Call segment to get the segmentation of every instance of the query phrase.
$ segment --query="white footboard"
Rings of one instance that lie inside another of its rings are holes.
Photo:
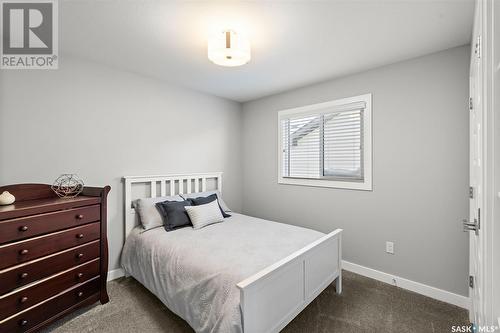
[[[285,258],[237,284],[239,289],[244,333],[264,333],[279,332],[330,284],[336,279],[337,294],[341,292],[341,229],[338,229]]]

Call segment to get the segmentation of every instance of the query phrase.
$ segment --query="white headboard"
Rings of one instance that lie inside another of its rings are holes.
[[[137,224],[138,220],[135,215],[135,211],[132,206],[132,202],[138,198],[132,196],[132,188],[133,184],[141,184],[150,186],[150,192],[146,195],[141,195],[142,198],[146,197],[171,196],[178,194],[203,192],[209,190],[219,190],[222,194],[222,172],[215,172],[211,173],[180,174],[162,175],[134,176],[127,176],[123,177],[125,185],[124,197],[125,233],[125,239]],[[207,188],[207,182],[214,179],[215,188]]]

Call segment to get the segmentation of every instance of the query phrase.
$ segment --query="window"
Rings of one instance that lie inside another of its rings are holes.
[[[371,94],[368,94],[278,112],[279,134],[279,166],[278,175],[279,183],[288,184],[372,190],[371,166]]]

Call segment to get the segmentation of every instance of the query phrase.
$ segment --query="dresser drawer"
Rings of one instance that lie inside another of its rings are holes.
[[[53,253],[100,238],[100,223],[96,222],[82,226],[26,240],[0,246],[0,269],[47,255]]]
[[[24,310],[46,299],[58,294],[63,291],[70,288],[79,283],[82,283],[99,275],[99,259],[95,259],[91,261],[70,269],[26,287],[18,289],[6,295],[0,296],[0,320],[4,319],[14,314]]]
[[[48,319],[57,315],[76,304],[81,302],[90,297],[95,296],[99,292],[100,282],[99,277],[78,285],[50,299],[19,314],[0,321],[0,332],[26,332],[47,320]]]
[[[5,243],[40,235],[73,227],[100,220],[100,205],[93,205],[84,207],[59,211],[3,221],[0,222],[0,243]]]
[[[96,258],[100,256],[100,244],[98,240],[89,243],[53,254],[49,256],[28,262],[0,271],[0,295],[37,280],[42,279],[80,264]]]

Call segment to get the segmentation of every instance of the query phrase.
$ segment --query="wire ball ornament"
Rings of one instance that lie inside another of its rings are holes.
[[[71,198],[75,197],[80,194],[83,190],[84,186],[84,182],[75,174],[62,174],[55,180],[51,188],[59,197],[64,198]]]

